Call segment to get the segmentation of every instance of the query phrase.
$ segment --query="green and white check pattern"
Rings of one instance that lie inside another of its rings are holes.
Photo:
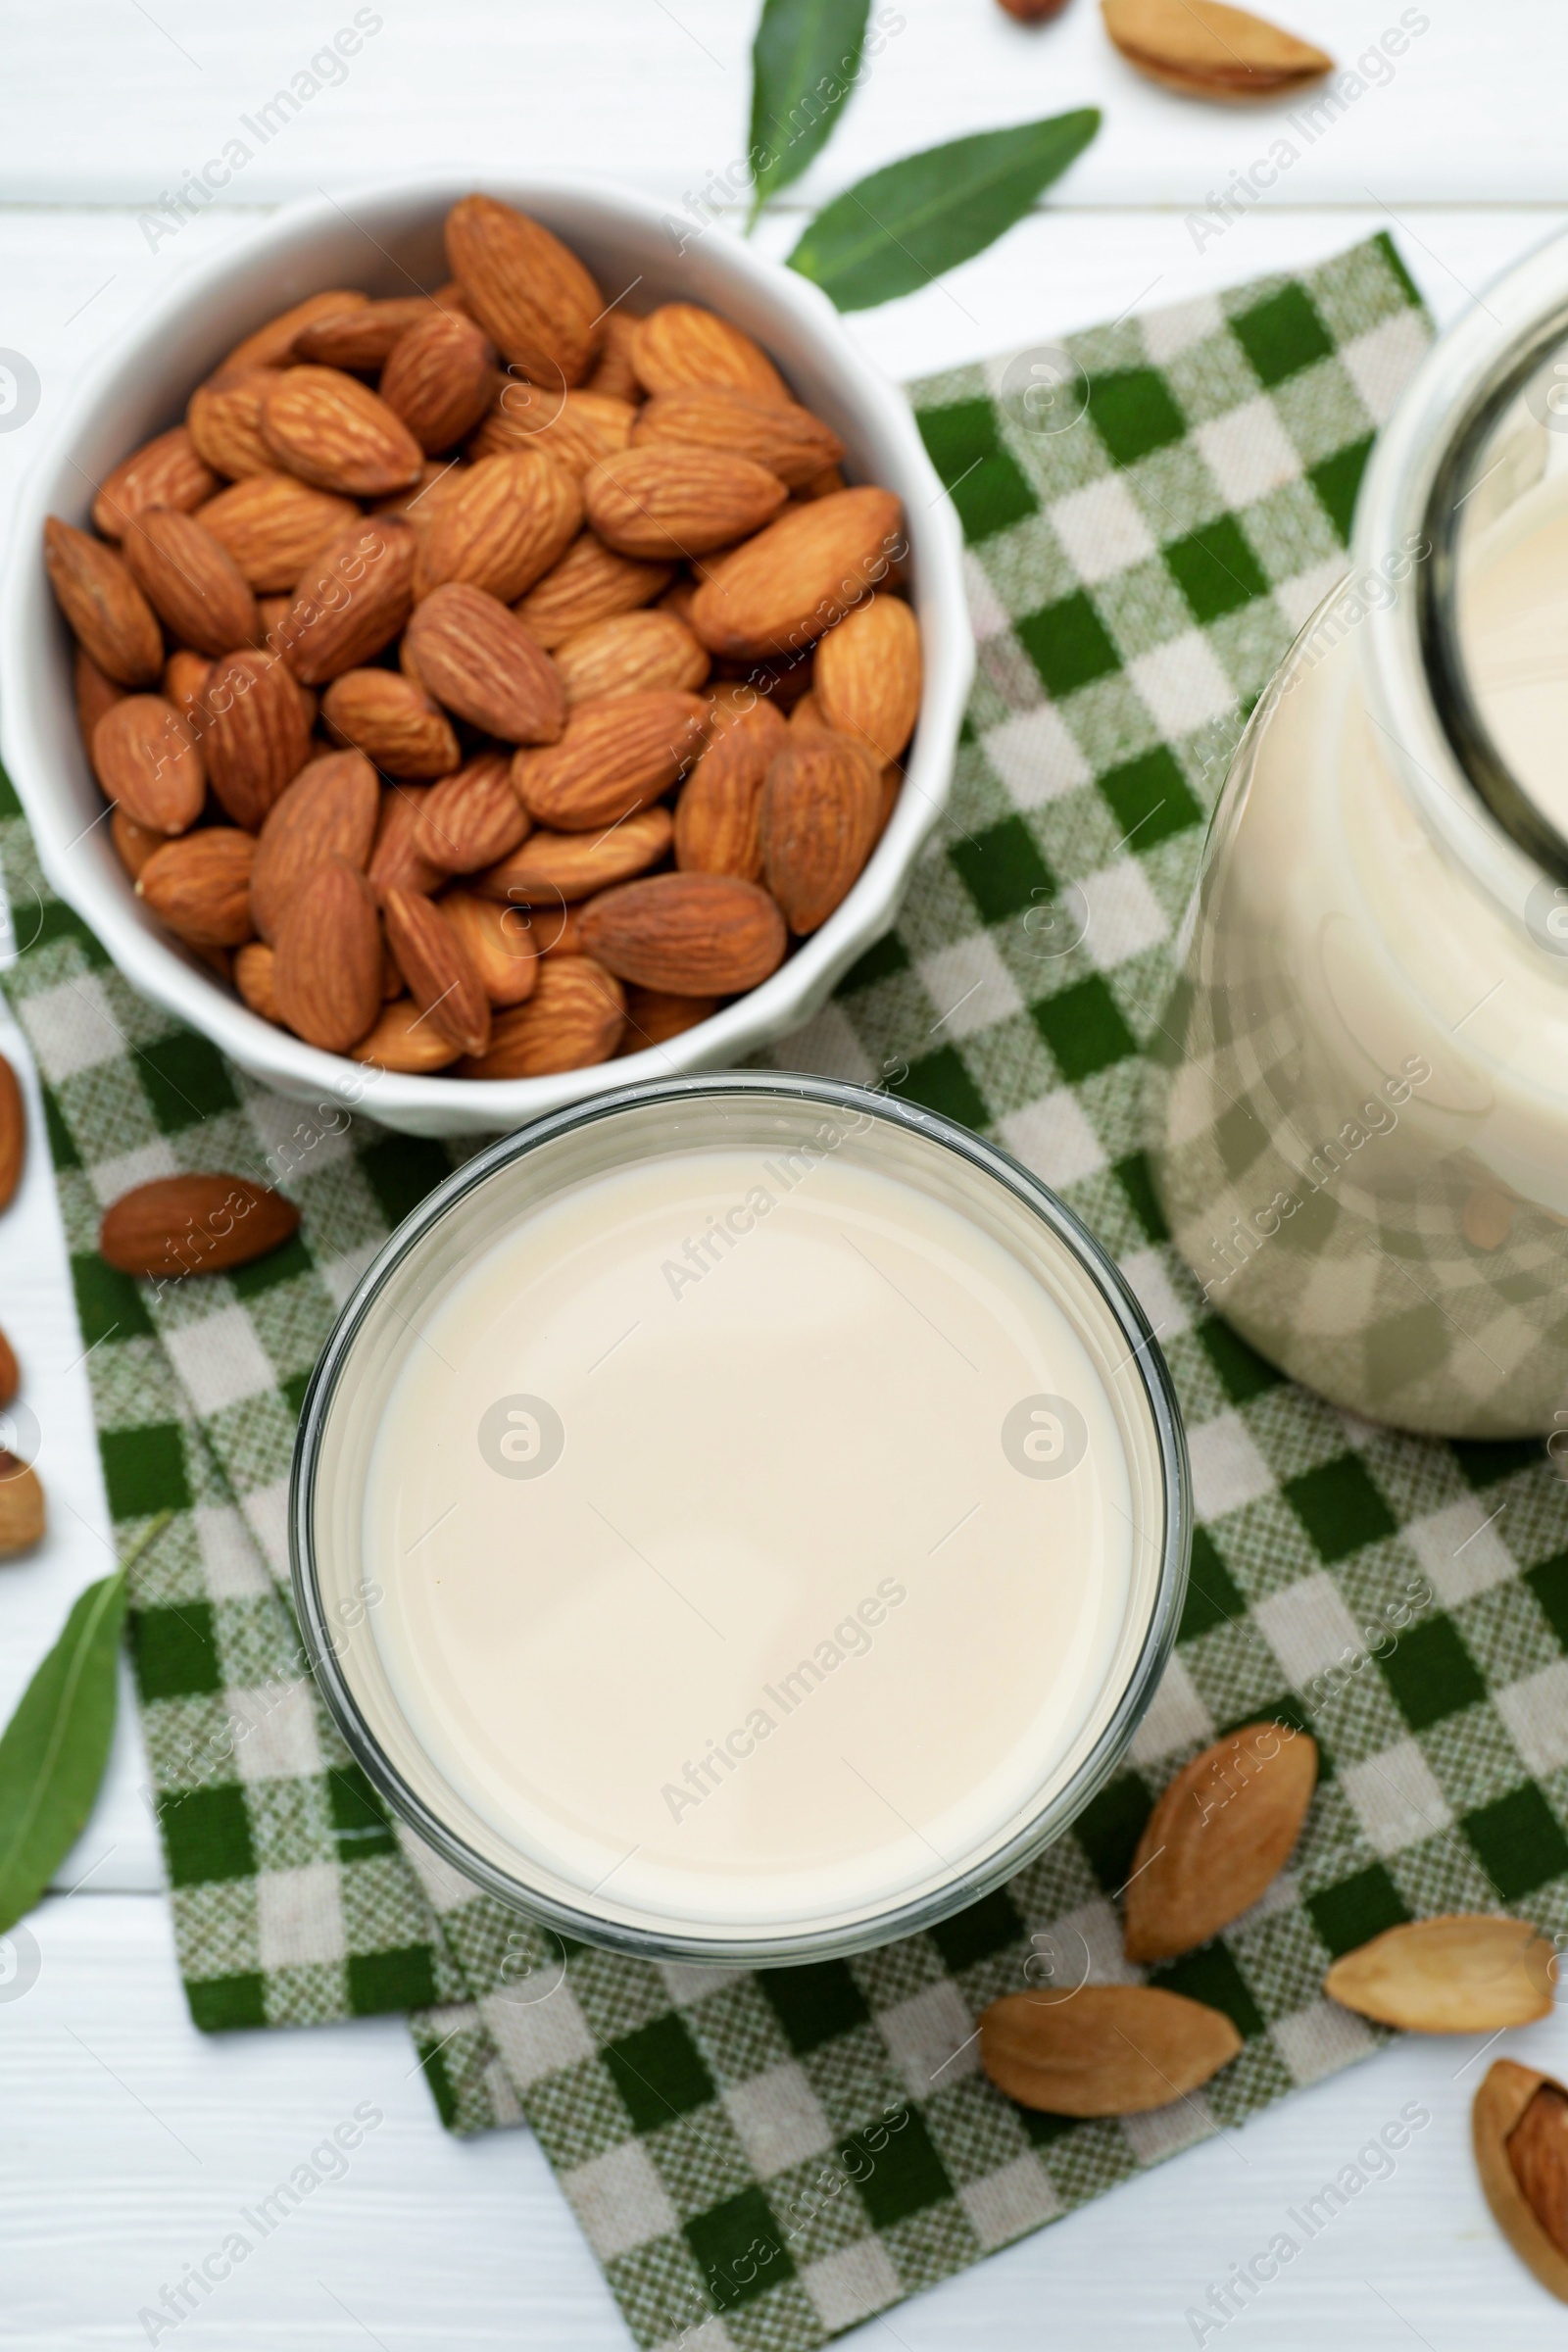
[[[1170,985],[1169,953],[1226,755],[1271,668],[1339,570],[1361,464],[1429,330],[1391,246],[1380,238],[1314,270],[1072,339],[1093,393],[1070,428],[1042,435],[998,362],[914,386],[922,432],[964,520],[980,661],[950,821],[921,863],[900,923],[776,1061],[868,1079],[906,1062],[909,1094],[999,1137],[1057,1189],[1119,1256],[1157,1328],[1188,1416],[1200,1528],[1177,1652],[1123,1770],[1060,1842],[1007,1887],[937,1930],[850,1962],[754,1974],[641,1965],[536,1936],[392,1830],[302,1676],[284,1578],[284,1495],[296,1407],[336,1309],[386,1232],[449,1167],[445,1149],[301,1112],[249,1087],[207,1044],[139,1002],[41,879],[14,801],[4,823],[4,868],[25,948],[6,983],[42,1073],[112,1509],[122,1544],[166,1506],[177,1516],[134,1568],[134,1653],[187,1992],[202,2026],[282,2025],[407,2006],[443,2117],[461,2131],[526,2118],[545,2147],[640,2345],[801,2352],[1373,2046],[1372,2031],[1320,1996],[1328,1960],[1395,1921],[1440,1909],[1512,1907],[1568,1930],[1568,1496],[1536,1446],[1431,1445],[1353,1421],[1286,1383],[1212,1316],[1167,1242],[1141,1154],[1143,1063]],[[1322,1747],[1322,1782],[1289,1872],[1226,1936],[1152,1976],[1228,2012],[1245,2049],[1197,2098],[1125,2122],[1074,2124],[1014,2109],[979,2072],[973,2021],[1041,1952],[1053,1965],[1125,1979],[1115,1900],[1152,1801],[1171,1772],[1226,1728],[1265,1715],[1310,1725]],[[156,1292],[108,1271],[93,1250],[101,1207],[136,1180],[188,1166],[271,1176],[301,1202],[301,1236],[250,1269]]]

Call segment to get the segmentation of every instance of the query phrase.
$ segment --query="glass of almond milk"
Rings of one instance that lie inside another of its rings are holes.
[[[1315,612],[1251,717],[1217,808],[1181,949],[1181,978],[1156,1045],[1156,1175],[1175,1238],[1215,1307],[1265,1355],[1341,1405],[1407,1428],[1468,1439],[1568,1433],[1568,240],[1556,239],[1506,275],[1432,348],[1379,440],[1360,493],[1349,576]]]
[[[1131,1292],[1082,1225],[1007,1155],[938,1115],[853,1086],[794,1075],[734,1074],[628,1087],[538,1122],[465,1165],[390,1240],[345,1308],[308,1396],[295,1461],[291,1526],[297,1604],[321,1687],[350,1746],[407,1823],[470,1879],[561,1935],[650,1957],[762,1963],[841,1954],[930,1925],[1002,1882],[1060,1832],[1110,1773],[1150,1700],[1180,1613],[1191,1535],[1184,1442],[1166,1369]]]

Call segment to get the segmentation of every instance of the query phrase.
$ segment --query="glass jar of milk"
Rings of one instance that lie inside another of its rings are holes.
[[[1158,1047],[1156,1175],[1174,1236],[1216,1309],[1266,1356],[1342,1406],[1413,1430],[1478,1439],[1568,1431],[1568,239],[1557,239],[1517,267],[1434,346],[1382,435],[1360,494],[1350,576],[1310,620],[1248,725],[1215,815]]]

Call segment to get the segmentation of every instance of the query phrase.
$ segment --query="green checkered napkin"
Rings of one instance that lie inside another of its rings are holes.
[[[1164,1237],[1141,1154],[1141,1045],[1154,1034],[1206,810],[1245,710],[1337,572],[1368,443],[1429,333],[1393,248],[1381,238],[1315,269],[1072,338],[1093,394],[1077,423],[1042,434],[1025,405],[1030,364],[966,368],[913,387],[921,430],[962,515],[980,658],[950,818],[919,866],[900,924],[775,1061],[863,1078],[904,1060],[910,1095],[996,1136],[1051,1182],[1118,1254],[1159,1332],[1189,1421],[1199,1515],[1193,1581],[1176,1654],[1123,1770],[1060,1841],[1010,1885],[939,1929],[852,1961],[760,1974],[643,1965],[537,1936],[394,1830],[305,1680],[283,1585],[285,1494],[296,1409],[334,1314],[388,1231],[450,1167],[448,1150],[308,1112],[251,1087],[207,1044],[138,1000],[41,878],[14,800],[4,826],[4,867],[25,948],[6,983],[41,1073],[112,1510],[122,1544],[163,1507],[176,1518],[134,1567],[133,1649],[181,1961],[193,2014],[204,2028],[296,2024],[407,2006],[443,2118],[461,2131],[525,2118],[541,2138],[639,2344],[801,2352],[1373,2046],[1371,2030],[1319,1994],[1330,1957],[1411,1914],[1508,1905],[1568,1929],[1568,1498],[1536,1446],[1439,1446],[1359,1424],[1287,1384],[1210,1314]],[[1324,1776],[1290,1871],[1228,1936],[1153,1976],[1230,2014],[1246,2048],[1200,2096],[1130,2121],[1073,2124],[1013,2109],[978,2071],[973,2021],[1039,1950],[1088,1954],[1097,1977],[1125,1979],[1114,1901],[1152,1800],[1172,1771],[1228,1726],[1268,1714],[1312,1723]],[[93,1250],[100,1209],[134,1182],[185,1167],[278,1176],[305,1212],[301,1236],[253,1267],[165,1291],[111,1273]],[[1415,1622],[1378,1658],[1365,1632],[1402,1604]]]

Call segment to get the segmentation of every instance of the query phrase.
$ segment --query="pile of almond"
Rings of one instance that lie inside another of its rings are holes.
[[[97,490],[92,535],[51,517],[45,551],[55,594],[75,636],[78,711],[118,851],[145,905],[261,1013],[318,1047],[395,1070],[504,1079],[584,1066],[671,1037],[760,983],[844,900],[889,819],[921,695],[917,622],[897,589],[905,548],[899,500],[879,487],[844,485],[840,438],[800,404],[758,343],[716,314],[679,302],[635,317],[542,224],[477,194],[456,204],[445,222],[451,283],[392,300],[342,290],[316,294],[251,333],[193,393],[184,421],[131,454]]]

